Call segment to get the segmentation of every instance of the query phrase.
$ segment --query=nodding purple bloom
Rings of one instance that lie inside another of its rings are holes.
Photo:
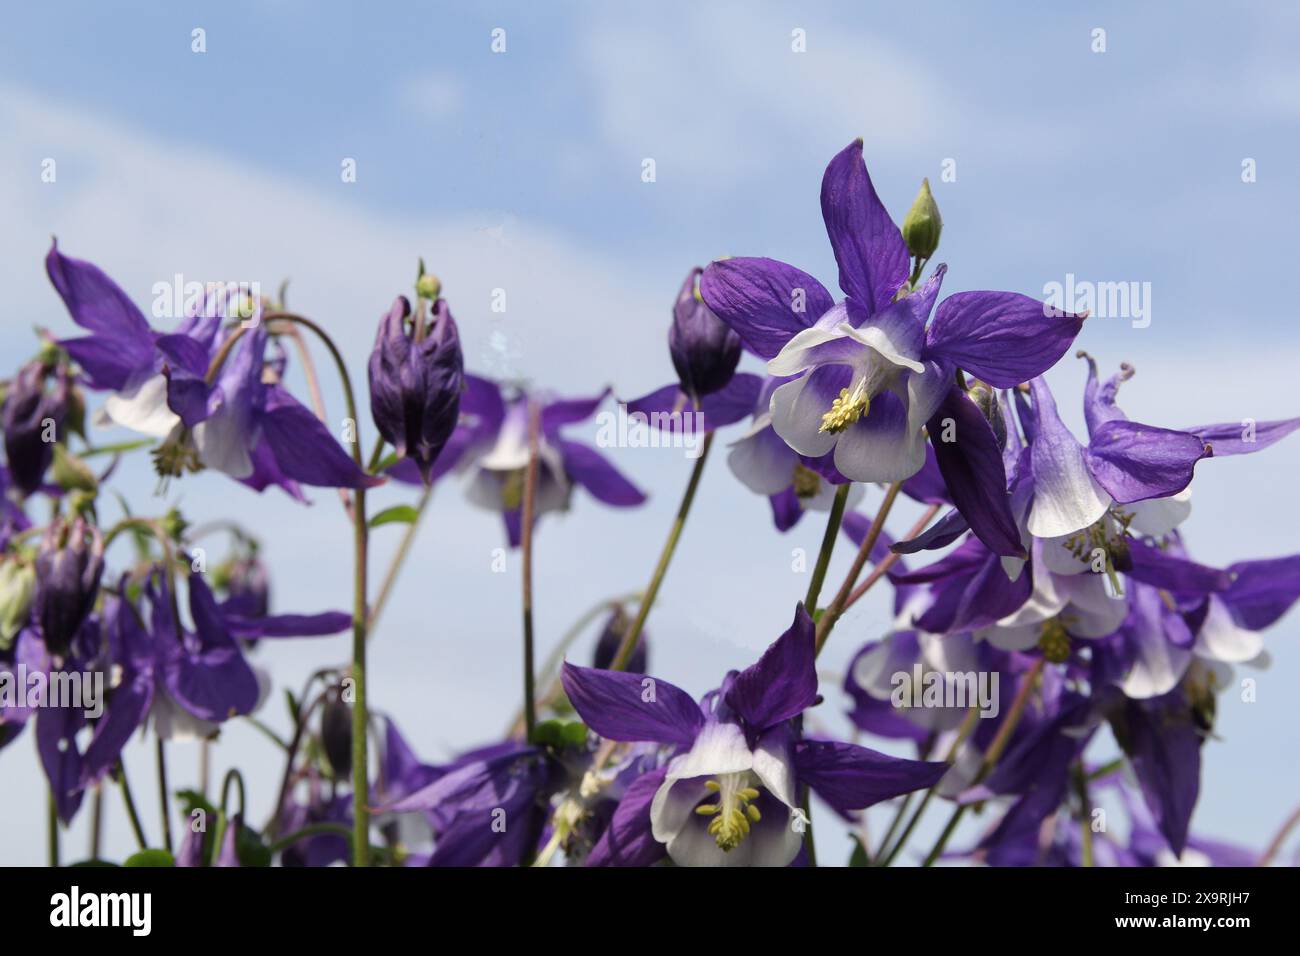
[[[740,359],[741,343],[739,336],[706,306],[698,293],[698,281],[703,269],[695,268],[688,275],[679,292],[673,311],[673,320],[669,334],[669,350],[682,390],[695,406],[706,395],[720,391],[730,382]]]
[[[953,375],[960,368],[997,388],[1011,387],[1040,375],[1062,356],[1080,329],[1084,317],[1055,313],[1036,300],[1010,292],[966,292],[946,298],[927,325],[946,268],[942,266],[918,289],[909,284],[909,254],[901,234],[877,196],[862,159],[862,143],[859,139],[831,160],[822,183],[822,210],[846,299],[838,304],[818,281],[800,269],[766,258],[736,258],[712,263],[699,283],[704,302],[737,332],[748,349],[767,360],[770,374],[795,377],[772,393],[770,408],[775,431],[799,454],[814,457],[832,454],[837,470],[852,480],[880,482],[908,479],[925,463],[925,429],[938,436],[944,420],[961,411],[943,407],[961,395]],[[956,467],[939,459],[962,513],[973,509],[955,487],[972,480],[988,486],[985,496],[1005,496],[1005,473],[982,433],[961,427],[952,453],[974,459],[969,465]],[[1001,553],[1017,553],[1020,547],[1004,532],[985,539]]]
[[[196,348],[191,340],[179,335],[160,338],[159,347],[169,356],[165,371],[167,403],[180,419],[154,454],[156,469],[165,477],[206,466],[218,470],[259,491],[276,484],[301,500],[300,484],[324,487],[369,488],[383,483],[383,479],[367,475],[341,446],[319,418],[289,394],[281,384],[275,370],[278,362],[265,359],[269,335],[258,314],[227,354],[214,383],[205,381],[209,364],[230,336],[240,331],[228,329],[215,339],[210,350]]]
[[[431,866],[514,866],[524,861],[536,848],[550,816],[549,799],[558,767],[543,748],[509,741],[468,752],[440,769],[436,780],[379,809],[383,812],[423,812],[432,824],[435,836],[435,850],[427,862]]]
[[[3,421],[5,452],[14,484],[27,496],[38,489],[53,457],[54,442],[63,438],[61,433],[69,405],[71,385],[66,369],[55,370],[38,358],[21,367],[4,396]],[[51,377],[54,381],[53,388],[47,387]]]
[[[799,717],[818,700],[813,622],[800,605],[791,628],[768,648],[757,663],[742,672],[732,672],[703,708],[676,686],[644,675],[563,665],[562,682],[572,705],[590,728],[609,740],[657,743],[676,747],[677,755],[643,785],[630,787],[615,817],[623,844],[633,840],[633,827],[664,845],[666,853],[680,865],[784,866],[794,861],[802,842],[802,815],[798,804],[799,785],[808,785],[841,814],[935,783],[944,773],[945,765],[893,758],[855,745],[802,738]]]
[[[94,606],[104,566],[104,541],[99,529],[79,516],[69,522],[60,519],[48,526],[35,560],[37,579],[33,602],[33,615],[39,625],[44,643],[50,654],[60,657],[66,655],[74,638]]]
[[[494,382],[466,375],[467,389],[462,401],[462,417],[470,420],[461,426],[464,450],[459,457],[459,466],[466,474],[466,490],[469,503],[503,515],[511,547],[519,545],[522,535],[522,508],[529,457],[529,419],[535,408],[540,416],[536,516],[568,509],[574,486],[581,486],[600,502],[620,508],[643,504],[646,496],[591,446],[565,437],[560,429],[585,421],[594,415],[609,391],[584,399],[548,399],[521,393],[507,400]]]
[[[434,301],[432,318],[426,323],[423,299],[413,319],[407,298],[399,296],[386,316],[382,317],[368,366],[372,415],[377,428],[401,457],[408,457],[415,462],[426,485],[431,483],[431,469],[457,424],[461,394],[464,389],[463,359],[456,324],[444,298]]]
[[[200,573],[189,574],[188,601],[192,630],[174,617],[167,578],[157,571],[144,583],[142,607],[135,609],[121,593],[107,596],[102,610],[103,628],[111,656],[121,675],[111,692],[105,717],[97,722],[85,759],[86,780],[98,779],[114,765],[131,735],[152,713],[158,733],[164,737],[209,736],[220,723],[234,716],[253,712],[262,696],[258,677],[244,655],[240,639],[333,635],[351,627],[351,616],[342,612],[245,618],[222,610]]]

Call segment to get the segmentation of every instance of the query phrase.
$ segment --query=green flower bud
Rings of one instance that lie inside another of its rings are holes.
[[[51,474],[55,482],[66,491],[77,491],[94,492],[97,488],[97,480],[92,470],[78,457],[69,451],[61,444],[55,444]]]
[[[938,207],[931,192],[927,177],[923,182],[915,200],[905,218],[902,227],[902,234],[911,254],[921,259],[929,259],[934,253],[939,243],[942,227],[942,221]]]
[[[28,563],[16,560],[0,560],[0,650],[7,650],[17,634],[28,621],[36,579],[34,568]]]
[[[418,297],[432,301],[436,301],[440,295],[441,287],[440,281],[434,274],[422,273],[417,281],[416,289]]]

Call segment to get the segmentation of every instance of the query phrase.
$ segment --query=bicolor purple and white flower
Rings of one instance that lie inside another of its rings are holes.
[[[771,375],[794,378],[772,393],[770,407],[775,432],[799,454],[815,457],[831,454],[837,470],[852,480],[883,482],[907,479],[925,463],[925,431],[937,432],[942,421],[933,420],[956,387],[953,374],[960,368],[997,388],[1011,387],[1042,374],[1064,354],[1081,328],[1083,317],[1054,312],[1036,300],[1011,292],[963,292],[945,299],[928,323],[946,268],[942,266],[918,289],[909,283],[909,255],[901,233],[878,198],[864,164],[860,139],[832,159],[822,183],[822,211],[846,298],[838,303],[814,277],[790,265],[765,258],[732,258],[710,264],[700,282],[704,302],[739,334],[746,347],[767,361]],[[983,436],[973,431],[954,442],[979,465],[992,464],[995,468],[944,469],[951,487],[973,479],[990,487],[994,496],[1006,495],[999,460],[985,454]],[[1013,554],[1019,550],[1005,530],[988,536],[990,545]],[[969,514],[973,527],[985,534],[982,516]],[[955,486],[958,507],[968,508]]]
[[[568,699],[589,727],[608,740],[657,743],[674,747],[678,755],[629,789],[619,808],[624,829],[637,826],[679,865],[787,866],[796,858],[803,840],[798,788],[805,784],[839,812],[851,811],[935,783],[944,772],[944,765],[890,757],[856,745],[802,738],[799,717],[818,701],[813,622],[800,605],[792,625],[749,669],[728,674],[721,687],[700,705],[677,686],[642,675],[565,665],[561,676]]]

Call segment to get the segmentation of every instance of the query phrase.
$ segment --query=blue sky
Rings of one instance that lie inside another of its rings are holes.
[[[816,197],[828,158],[859,134],[879,193],[898,219],[927,175],[945,217],[946,291],[1000,287],[1035,294],[1064,278],[1151,283],[1151,325],[1094,319],[1080,341],[1108,367],[1127,359],[1139,368],[1123,399],[1132,417],[1170,426],[1295,414],[1296,309],[1284,290],[1297,246],[1300,11],[1280,4],[803,4],[375,4],[47,3],[7,7],[0,36],[0,273],[8,303],[0,345],[12,366],[30,351],[32,324],[70,329],[41,267],[52,232],[68,253],[96,260],[144,305],[153,283],[173,276],[257,279],[270,289],[289,276],[291,302],[335,330],[360,375],[378,314],[408,285],[419,255],[442,277],[476,371],[517,375],[568,393],[614,384],[622,396],[641,394],[672,375],[663,342],[672,297],[689,267],[727,253],[773,255],[835,282]],[[466,509],[453,486],[441,489],[374,650],[375,696],[431,760],[493,736],[515,708],[517,568],[492,575],[488,555],[501,539],[492,519]],[[699,693],[777,636],[806,582],[789,571],[791,548],[814,549],[822,529],[810,520],[784,538],[768,526],[765,503],[738,488],[720,459],[710,465],[683,549],[651,623],[658,674]],[[690,466],[677,452],[623,449],[618,460],[653,496],[643,510],[609,515],[587,500],[543,530],[538,555],[539,626],[544,651],[591,602],[642,586]],[[1223,742],[1209,745],[1199,826],[1208,832],[1262,844],[1300,792],[1296,723],[1286,704],[1300,676],[1299,626],[1288,618],[1269,638],[1274,660],[1253,706],[1221,702]],[[327,494],[308,511],[198,475],[175,493],[197,520],[229,510],[270,535],[277,603],[284,611],[347,603],[347,530]],[[1256,458],[1207,462],[1199,469],[1189,539],[1211,564],[1295,551],[1296,514],[1288,498],[1300,445],[1281,445]],[[0,863],[40,860],[37,786],[0,791]],[[265,653],[273,674],[294,683],[317,663],[346,656],[343,638]],[[887,621],[879,597],[848,617],[825,661],[832,673]],[[218,753],[272,779],[276,761],[256,732],[231,726]],[[30,742],[4,751],[5,780],[35,779]],[[1072,414],[1083,369],[1069,360],[1050,379]],[[145,510],[153,483],[140,467],[122,476]],[[505,317],[487,309],[493,288],[509,290]],[[57,182],[40,182],[43,159],[57,160]],[[340,181],[343,159],[357,160],[357,182]],[[506,52],[491,53],[491,30],[506,30]],[[193,29],[204,29],[207,53],[191,52]],[[641,181],[643,159],[656,160],[656,182]],[[1106,30],[1106,53],[1092,52],[1094,28]],[[794,29],[806,31],[806,53],[790,50]],[[833,727],[840,696],[829,691],[826,722]],[[130,764],[142,781],[150,770],[143,751]],[[1256,182],[1242,182],[1244,159],[1255,160]],[[396,533],[376,542],[380,568]],[[177,775],[194,756],[176,746]]]

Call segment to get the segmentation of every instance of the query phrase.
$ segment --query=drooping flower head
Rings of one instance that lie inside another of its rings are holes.
[[[37,490],[53,457],[55,441],[60,439],[71,396],[71,381],[66,368],[55,369],[38,357],[22,367],[4,395],[3,422],[5,453],[14,484],[26,495]]]
[[[75,636],[94,605],[104,567],[104,541],[99,529],[79,515],[71,521],[57,520],[49,526],[43,538],[35,563],[37,577],[33,608],[45,646],[51,654],[60,656],[67,653]]]
[[[741,356],[740,337],[705,305],[699,294],[698,281],[703,269],[695,268],[687,276],[679,292],[673,311],[673,320],[669,333],[669,350],[683,391],[695,406],[706,395],[721,391],[731,379]]]

